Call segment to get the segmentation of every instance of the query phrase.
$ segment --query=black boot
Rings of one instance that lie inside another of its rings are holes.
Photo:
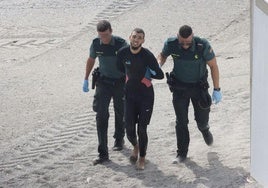
[[[113,149],[115,151],[119,151],[123,149],[124,141],[124,139],[116,139],[114,144]]]
[[[202,131],[202,134],[205,141],[208,146],[212,145],[213,143],[213,136],[209,130],[204,130],[206,131]]]
[[[110,160],[109,159],[108,157],[99,157],[93,160],[93,165],[101,164]]]

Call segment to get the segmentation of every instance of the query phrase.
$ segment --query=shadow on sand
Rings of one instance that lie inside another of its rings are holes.
[[[243,187],[246,183],[246,179],[250,174],[243,169],[239,167],[235,168],[230,168],[223,165],[220,161],[216,152],[210,152],[206,155],[210,166],[205,168],[200,166],[195,162],[189,159],[188,158],[184,164],[186,168],[190,169],[195,175],[195,179],[189,182],[185,182],[185,180],[180,180],[179,176],[175,175],[166,175],[163,171],[159,170],[158,165],[149,161],[147,161],[145,170],[142,171],[136,170],[133,164],[129,163],[129,165],[123,166],[111,161],[104,166],[111,169],[117,172],[125,173],[128,177],[141,180],[144,187],[164,188],[162,187],[174,188],[180,187],[187,188],[208,187]],[[124,156],[129,157],[131,153],[131,149],[125,149],[121,152]],[[129,185],[129,187],[136,187],[139,185]],[[184,168],[184,166],[180,166],[180,167]]]

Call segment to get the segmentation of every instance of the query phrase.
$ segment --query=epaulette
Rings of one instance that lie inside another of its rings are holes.
[[[195,43],[196,43],[196,47],[198,51],[203,51],[205,42],[200,38],[198,37],[194,37]]]
[[[196,47],[198,51],[203,51],[204,47],[205,46],[201,43],[196,43]]]

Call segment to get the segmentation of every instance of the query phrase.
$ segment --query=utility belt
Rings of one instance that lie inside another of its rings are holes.
[[[166,73],[167,83],[171,92],[177,91],[180,90],[185,90],[191,88],[198,88],[200,89],[199,106],[204,109],[208,109],[211,105],[211,103],[212,103],[210,94],[208,92],[209,84],[207,80],[208,74],[207,70],[205,74],[197,83],[187,83],[179,81],[175,78],[175,76],[173,72],[169,73]]]
[[[189,88],[193,88],[204,87],[200,85],[200,82],[194,83],[187,83],[180,81],[176,79],[174,73],[172,72],[170,73],[166,72],[167,83],[171,92],[172,92],[177,89],[178,90],[180,90]]]
[[[195,83],[187,83],[176,80],[175,81],[175,87],[184,88],[195,88],[199,87],[199,82]]]
[[[99,67],[98,67],[94,69],[92,73],[92,89],[94,89],[97,83],[98,81],[98,83],[102,83],[110,85],[115,86],[119,84],[121,84],[125,82],[125,78],[124,76],[120,78],[116,79],[114,78],[110,78],[103,75],[102,76],[99,70]]]
[[[101,75],[98,80],[99,83],[102,83],[107,84],[112,86],[116,86],[120,84],[123,84],[125,81],[125,77],[117,78],[119,79],[113,78],[111,78]]]

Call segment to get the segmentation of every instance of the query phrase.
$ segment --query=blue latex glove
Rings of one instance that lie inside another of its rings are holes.
[[[151,80],[151,75],[149,67],[148,69],[147,67],[146,72],[144,76],[146,78],[150,80]]]
[[[150,80],[151,80],[151,75],[156,75],[156,72],[147,67],[146,72],[144,77]]]
[[[155,76],[156,74],[157,73],[153,70],[149,68],[150,73]]]
[[[88,92],[89,91],[88,84],[88,80],[84,80],[83,86],[83,90],[84,92]]]
[[[212,96],[212,101],[214,102],[215,100],[215,104],[219,103],[221,101],[222,97],[221,91],[215,91],[214,89]]]

